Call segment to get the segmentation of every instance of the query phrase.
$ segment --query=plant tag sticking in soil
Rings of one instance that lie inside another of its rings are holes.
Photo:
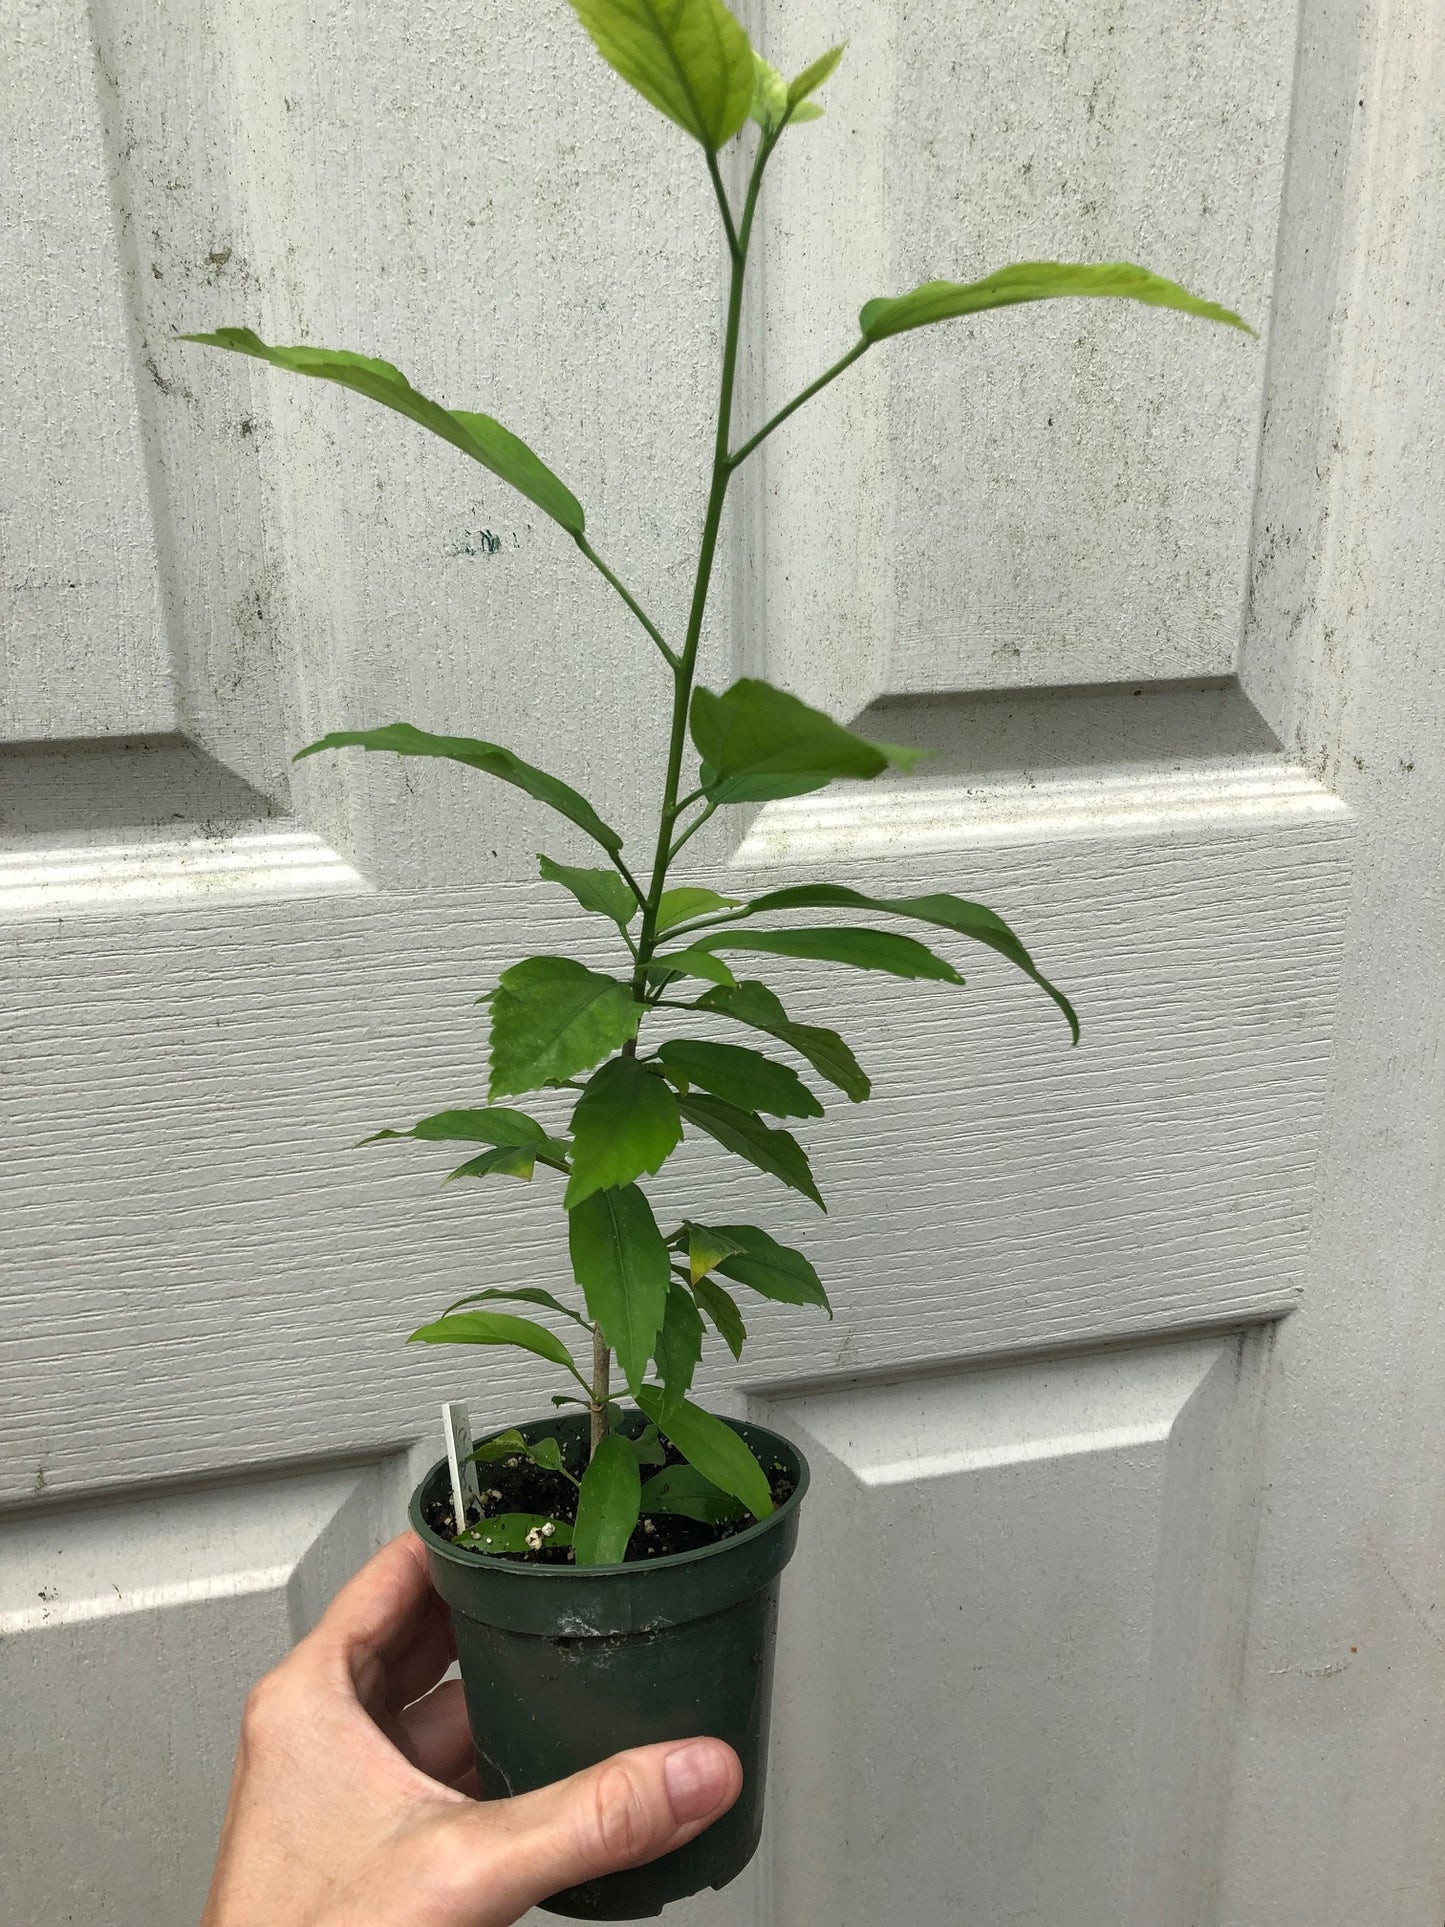
[[[472,1456],[474,1450],[467,1408],[464,1402],[452,1401],[443,1405],[443,1419],[456,1529],[459,1533],[467,1530],[469,1505],[474,1501],[480,1507],[480,1489],[477,1468]]]

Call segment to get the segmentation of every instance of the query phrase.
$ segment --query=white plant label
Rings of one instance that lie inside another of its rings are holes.
[[[480,1504],[480,1489],[477,1468],[472,1456],[474,1449],[467,1408],[464,1402],[452,1401],[443,1405],[443,1420],[455,1518],[458,1533],[467,1529],[469,1504],[474,1501]]]

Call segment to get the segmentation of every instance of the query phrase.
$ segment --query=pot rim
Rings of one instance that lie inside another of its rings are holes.
[[[753,1419],[736,1420],[714,1413],[730,1425],[764,1433],[786,1447],[797,1463],[798,1477],[792,1493],[765,1518],[739,1533],[691,1551],[664,1555],[654,1559],[595,1566],[535,1565],[460,1547],[436,1533],[421,1516],[419,1502],[421,1494],[447,1462],[444,1457],[437,1460],[421,1478],[407,1507],[411,1526],[428,1550],[463,1568],[499,1571],[526,1581],[583,1582],[611,1578],[639,1578],[651,1573],[675,1570],[732,1552],[774,1531],[796,1511],[808,1489],[810,1474],[806,1457],[792,1440]],[[556,1414],[496,1427],[476,1442],[480,1445],[508,1430],[527,1431],[529,1427],[557,1423]]]

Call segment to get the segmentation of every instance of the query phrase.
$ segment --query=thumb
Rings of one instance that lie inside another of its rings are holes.
[[[538,1901],[581,1882],[645,1863],[691,1840],[735,1804],[742,1787],[742,1769],[734,1751],[721,1741],[702,1738],[629,1750],[551,1787],[480,1808],[479,1817],[506,1825],[495,1839],[491,1892],[520,1913]]]

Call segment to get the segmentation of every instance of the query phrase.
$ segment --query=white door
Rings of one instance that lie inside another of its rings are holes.
[[[1077,1052],[1047,1001],[982,955],[964,992],[780,967],[789,1002],[843,1029],[875,1076],[876,1098],[815,1134],[832,1216],[816,1226],[757,1179],[747,1200],[811,1242],[839,1310],[831,1327],[760,1312],[744,1377],[708,1380],[800,1438],[817,1477],[787,1594],[771,1824],[763,1857],[736,1887],[676,1911],[695,1927],[1439,1926],[1444,1894],[1439,1379],[1442,534],[1440,15],[1410,0],[896,4],[759,6],[753,36],[786,68],[851,34],[824,123],[800,132],[769,179],[744,409],[760,420],[846,346],[862,299],[1032,256],[1139,259],[1245,311],[1264,340],[1107,304],[1052,304],[891,343],[772,440],[731,515],[740,593],[717,604],[709,679],[748,669],[939,752],[923,777],[778,804],[698,853],[700,879],[958,889],[1007,914],[1084,1015]],[[4,792],[6,1289],[0,1405],[0,1674],[8,1757],[0,1823],[5,1921],[182,1927],[199,1913],[242,1691],[400,1516],[445,1395],[486,1425],[540,1408],[551,1383],[516,1362],[404,1350],[401,1335],[471,1285],[537,1282],[564,1261],[546,1199],[438,1190],[426,1157],[346,1148],[371,1128],[476,1096],[484,1038],[473,1000],[509,960],[576,941],[567,899],[530,880],[555,828],[512,794],[453,767],[286,757],[324,729],[393,719],[487,735],[567,776],[624,825],[653,808],[662,690],[645,643],[554,527],[446,449],[358,399],[177,344],[175,331],[227,324],[389,356],[443,400],[496,413],[556,466],[666,620],[678,613],[698,517],[722,266],[698,155],[599,64],[565,7],[442,7],[7,0],[5,255]],[[702,1157],[678,1172],[696,1208],[744,1194]]]

